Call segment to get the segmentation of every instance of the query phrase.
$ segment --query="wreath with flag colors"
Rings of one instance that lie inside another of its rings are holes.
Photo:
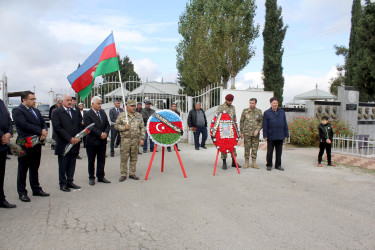
[[[147,131],[149,135],[153,142],[161,146],[167,147],[176,144],[180,139],[182,134],[183,128],[182,120],[177,114],[170,110],[160,110],[155,112],[148,120],[147,125]]]
[[[220,113],[216,114],[211,122],[210,133],[214,144],[220,152],[225,153],[229,153],[233,151],[237,144],[239,139],[239,132],[236,124],[233,120],[232,116],[224,111]]]

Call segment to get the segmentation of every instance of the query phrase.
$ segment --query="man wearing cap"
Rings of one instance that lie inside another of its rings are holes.
[[[145,107],[141,112],[143,119],[145,128],[147,125],[147,124],[149,117],[153,115],[155,112],[155,110],[151,109],[151,103],[150,101],[146,101],[145,103]],[[149,137],[147,132],[146,130],[145,136],[143,148],[143,153],[146,153],[147,151],[147,141]],[[154,143],[150,138],[150,152],[153,152],[154,148]]]
[[[268,171],[272,171],[272,164],[273,152],[275,148],[276,153],[275,168],[281,171],[284,171],[284,169],[281,165],[281,159],[283,144],[283,140],[287,137],[289,137],[289,131],[287,122],[285,112],[284,110],[278,107],[279,103],[277,97],[271,97],[270,102],[271,108],[265,111],[263,118],[263,137],[267,143],[267,157],[266,155],[267,162],[266,166]]]
[[[225,102],[221,105],[218,107],[217,114],[225,111],[225,112],[229,114],[233,117],[233,121],[237,127],[236,122],[236,115],[235,108],[232,104],[234,97],[232,94],[228,94],[225,98]],[[223,165],[222,167],[225,171],[227,168],[227,162],[226,164],[227,153],[221,153],[221,158],[223,161]],[[234,160],[232,155],[232,167],[236,167],[235,161]],[[234,147],[233,153],[237,156],[236,150]],[[238,163],[238,167],[241,168],[241,167]]]
[[[115,141],[116,143],[116,149],[120,143],[120,136],[118,132],[114,127],[114,125],[116,121],[119,114],[124,111],[121,107],[120,109],[120,102],[117,98],[114,102],[114,106],[111,110],[110,108],[109,114],[111,126],[111,133],[110,152],[110,156],[113,157],[114,157],[114,153]]]
[[[116,130],[120,131],[121,139],[120,153],[121,155],[121,161],[120,165],[121,175],[119,182],[122,182],[126,180],[128,172],[128,162],[130,157],[130,167],[129,178],[136,180],[139,180],[135,173],[136,171],[136,166],[138,155],[138,151],[139,145],[144,145],[145,132],[145,128],[143,118],[141,114],[136,111],[136,100],[128,100],[126,108],[127,110],[127,118],[126,116],[126,112],[121,112],[118,116],[114,126]]]

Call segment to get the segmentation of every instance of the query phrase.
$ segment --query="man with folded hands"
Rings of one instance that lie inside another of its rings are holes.
[[[12,110],[12,116],[14,120],[18,135],[17,140],[18,143],[27,140],[26,138],[33,136],[38,136],[42,142],[45,140],[48,134],[47,130],[47,126],[39,110],[35,108],[36,98],[33,92],[30,91],[26,91],[21,94],[21,99],[22,103],[17,107]],[[33,192],[33,196],[43,196],[41,197],[49,196],[49,194],[44,192],[40,186],[38,173],[41,159],[41,145],[40,143],[36,145],[25,149],[26,156],[18,158],[18,165],[17,188],[20,200],[24,202],[30,202],[30,199],[27,194],[26,185],[27,172],[29,171],[30,186]]]
[[[80,143],[81,139],[75,138],[75,135],[79,133],[83,128],[82,119],[78,111],[74,110],[71,105],[72,101],[72,97],[69,95],[64,95],[62,98],[62,103],[61,107],[55,110],[52,115],[52,120],[53,128],[56,134],[56,140],[55,155],[58,155],[59,175],[59,180],[60,190],[65,192],[69,192],[70,188],[77,189],[81,188],[73,183],[73,178],[75,170],[77,156],[79,152]],[[69,143],[74,145],[68,153],[64,157],[65,148]]]

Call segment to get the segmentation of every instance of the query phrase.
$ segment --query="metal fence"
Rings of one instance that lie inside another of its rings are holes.
[[[221,101],[222,87],[219,83],[215,83],[208,86],[199,91],[195,92],[194,96],[192,98],[192,105],[195,105],[195,103],[200,102],[201,104],[201,108],[206,111],[221,104]],[[195,107],[191,106],[193,107],[189,107],[189,109],[193,109]]]
[[[364,157],[374,158],[375,156],[375,141],[371,140],[369,140],[369,136],[363,135],[355,135],[357,136],[349,137],[342,137],[340,136],[334,137],[332,144],[332,152],[334,152],[353,155]]]

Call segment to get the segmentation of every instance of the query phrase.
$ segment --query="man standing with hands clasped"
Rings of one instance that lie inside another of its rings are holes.
[[[59,180],[60,190],[66,192],[70,192],[70,188],[77,189],[81,188],[73,183],[73,178],[75,170],[77,156],[79,152],[80,143],[81,139],[74,138],[76,134],[78,134],[83,127],[81,121],[81,117],[78,111],[74,110],[71,105],[72,101],[72,97],[69,95],[64,95],[62,98],[62,106],[53,112],[52,116],[52,120],[53,128],[56,133],[56,142],[55,155],[58,155],[59,175]],[[74,145],[70,151],[64,156],[65,147],[70,143]]]
[[[105,177],[105,172],[104,172],[106,153],[107,138],[110,128],[109,122],[105,111],[101,109],[101,98],[97,96],[94,96],[91,101],[92,108],[85,113],[84,120],[84,126],[86,127],[95,122],[95,125],[91,131],[86,137],[86,148],[88,160],[89,184],[93,186],[95,183],[95,158],[97,161],[96,175],[98,182],[107,183],[111,183]]]
[[[17,136],[17,141],[24,140],[28,137],[33,136],[39,136],[41,141],[45,140],[48,134],[46,125],[41,115],[39,110],[34,108],[35,107],[36,99],[34,93],[30,91],[26,91],[21,94],[21,99],[22,103],[17,107],[12,110],[12,114],[17,130],[18,138]],[[20,200],[24,202],[30,202],[30,199],[27,195],[26,184],[27,173],[29,169],[30,186],[33,192],[33,196],[43,196],[41,197],[49,196],[49,194],[44,192],[40,186],[38,172],[41,159],[41,143],[33,147],[25,149],[26,156],[20,157],[18,159],[18,165],[17,188]]]
[[[116,147],[117,148],[120,143],[120,135],[118,131],[114,128],[114,125],[116,121],[119,114],[124,111],[121,107],[120,109],[120,102],[117,98],[114,102],[114,106],[111,110],[110,108],[109,114],[111,125],[111,133],[110,152],[110,156],[113,157],[114,157],[114,147]]]
[[[127,112],[120,113],[120,114],[117,118],[114,128],[119,131],[121,136],[121,146],[120,150],[121,154],[121,161],[120,165],[121,175],[119,182],[122,182],[126,180],[128,172],[128,162],[130,157],[130,169],[129,178],[136,180],[139,180],[139,177],[135,176],[139,145],[143,145],[145,136],[145,128],[143,118],[141,114],[136,111],[136,100],[128,100],[126,108]]]
[[[252,160],[251,167],[256,169],[260,169],[256,164],[257,153],[259,145],[259,133],[262,128],[263,117],[261,109],[256,108],[257,100],[256,98],[251,98],[249,102],[250,103],[250,107],[243,110],[240,121],[240,128],[241,138],[244,139],[244,147],[245,151],[244,154],[245,160],[245,164],[243,168],[248,168],[249,166],[250,148],[251,150],[251,156]]]
[[[266,166],[268,171],[272,171],[272,165],[273,151],[275,147],[276,153],[275,168],[281,171],[284,171],[284,169],[281,165],[281,159],[283,144],[283,140],[287,137],[289,137],[289,132],[285,114],[284,110],[278,107],[278,100],[275,96],[270,99],[271,108],[264,112],[263,121],[263,137],[267,142],[267,162]]]

